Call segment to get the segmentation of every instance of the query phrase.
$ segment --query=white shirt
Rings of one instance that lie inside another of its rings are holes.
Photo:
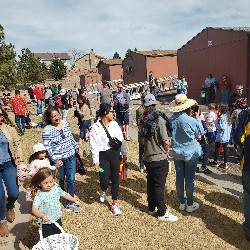
[[[210,111],[208,114],[206,121],[207,123],[207,131],[210,132],[214,132],[216,131],[216,127],[214,121],[216,120],[215,116],[215,112],[214,111]]]
[[[111,148],[109,144],[109,139],[102,125],[101,124],[99,119],[92,127],[90,133],[90,142],[92,154],[93,163],[95,164],[99,163],[99,152],[104,151],[105,151]],[[126,150],[126,146],[123,135],[121,129],[116,121],[111,121],[108,128],[107,129],[111,137],[115,137],[119,140],[122,141],[121,151],[122,155],[126,155],[127,151]]]

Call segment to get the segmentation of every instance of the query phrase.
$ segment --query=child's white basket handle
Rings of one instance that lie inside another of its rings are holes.
[[[60,229],[61,233],[65,234],[65,232],[63,228],[55,221],[50,218],[49,220],[52,224],[53,223]],[[42,223],[40,223],[39,232],[40,240],[43,240],[44,239],[42,233]]]

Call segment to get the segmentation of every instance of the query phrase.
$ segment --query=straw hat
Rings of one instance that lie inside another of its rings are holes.
[[[192,99],[188,99],[186,95],[184,94],[178,94],[175,96],[175,100],[171,102],[169,106],[169,110],[172,112],[180,112],[187,109],[188,108],[192,106],[197,103],[196,101]]]
[[[34,145],[33,148],[33,154],[34,154],[41,151],[46,151],[46,150],[45,146],[41,143],[38,143]]]
[[[66,90],[65,89],[61,89],[59,93],[61,95],[65,95],[66,94]]]

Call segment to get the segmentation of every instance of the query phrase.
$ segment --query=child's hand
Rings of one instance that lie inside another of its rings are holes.
[[[75,202],[74,202],[77,207],[81,206],[80,205],[80,202],[76,200]]]
[[[48,222],[50,219],[51,218],[47,215],[43,215],[42,218],[43,222]]]

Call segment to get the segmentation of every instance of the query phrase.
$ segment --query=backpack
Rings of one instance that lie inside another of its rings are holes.
[[[56,101],[56,106],[61,107],[63,106],[61,98],[61,96],[58,96],[57,100]]]

